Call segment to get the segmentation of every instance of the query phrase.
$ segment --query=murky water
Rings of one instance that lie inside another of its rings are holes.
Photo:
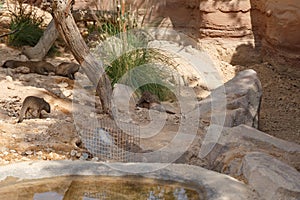
[[[72,176],[70,177],[62,177],[47,179],[17,181],[16,179],[11,177],[4,181],[0,182],[0,195],[1,199],[18,200],[88,200],[94,200],[98,199],[103,200],[137,200],[141,199],[150,200],[200,200],[205,199],[205,195],[200,188],[195,189],[189,186],[173,182],[169,182],[157,180],[141,178],[125,177],[122,178],[118,177],[110,178],[112,177]]]

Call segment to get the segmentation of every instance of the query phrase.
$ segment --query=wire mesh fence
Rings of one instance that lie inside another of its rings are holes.
[[[140,131],[139,126],[133,124],[115,121],[111,119],[102,119],[98,121],[97,126],[87,127],[83,128],[80,133],[80,136],[85,146],[94,157],[98,157],[102,160],[108,161],[127,162],[134,162],[136,157],[136,153],[140,152]]]

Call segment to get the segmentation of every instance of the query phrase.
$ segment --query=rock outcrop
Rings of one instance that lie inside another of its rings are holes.
[[[244,43],[236,48],[237,54],[254,54],[261,51],[263,59],[276,66],[280,72],[287,73],[292,76],[300,77],[299,67],[300,53],[300,41],[299,37],[300,31],[300,6],[298,0],[277,1],[271,0],[265,0],[261,1],[253,0],[208,1],[198,0],[193,1],[175,0],[166,0],[162,1],[154,0],[149,1],[141,0],[136,1],[126,1],[130,6],[134,13],[138,7],[140,16],[140,20],[144,25],[157,27],[171,27],[176,30],[183,32],[198,39],[214,38],[231,39],[237,38],[245,40]],[[95,5],[85,0],[81,0],[75,2],[74,9],[90,8],[94,8]],[[101,9],[111,10],[115,8],[111,1],[105,0],[101,5]],[[238,52],[245,47],[247,47],[245,52]]]
[[[214,124],[227,127],[232,127],[237,126],[241,124],[245,124],[253,127],[258,128],[258,117],[262,93],[262,89],[261,84],[254,70],[246,70],[237,74],[234,78],[223,85],[219,87],[212,91],[210,95],[205,99],[201,101],[199,106],[201,118],[206,121],[210,121],[211,124]]]
[[[209,169],[235,177],[245,181],[260,194],[260,199],[298,199],[300,194],[299,179],[300,159],[300,145],[279,139],[260,131],[256,129],[258,126],[258,114],[262,89],[258,78],[253,70],[247,70],[241,72],[230,81],[212,91],[210,96],[200,102],[199,108],[200,112],[200,121],[209,123],[204,126],[205,131],[197,136],[193,143],[185,154],[178,159],[177,162],[187,162],[194,165],[204,166]]]
[[[241,125],[237,127],[229,128],[219,127],[221,128],[214,127],[212,131],[218,131],[223,130],[216,142],[212,139],[211,141],[198,139],[189,150],[178,162],[185,162],[189,161],[190,164],[204,166],[214,171],[220,172],[245,181],[260,194],[260,199],[270,200],[268,199],[281,200],[295,200],[300,198],[299,172],[300,162],[300,145],[282,140],[269,135],[251,127],[245,125]],[[200,157],[203,150],[211,150],[204,158]],[[198,156],[194,153],[198,151]],[[219,133],[213,133],[215,136]]]
[[[279,71],[294,77],[300,77],[299,65],[300,57],[300,5],[298,0],[277,1],[271,0],[265,0],[263,1],[251,1],[252,7],[252,13],[251,15],[254,33],[257,41],[262,43],[262,55],[265,61],[267,61],[276,66]]]
[[[258,152],[254,152],[246,155],[243,160],[243,173],[247,180],[248,184],[258,192],[260,196],[267,200],[271,199],[274,200],[296,200],[300,198],[300,173],[296,170],[287,164],[280,161],[269,155],[262,153]]]
[[[220,135],[220,137],[216,143],[215,143],[213,148],[206,158],[210,168],[223,173],[229,174],[233,176],[238,176],[242,175],[241,169],[241,165],[242,159],[248,152],[264,152],[294,167],[299,169],[300,165],[300,145],[282,140],[269,135],[258,130],[245,125],[241,125],[233,128],[225,128]]]

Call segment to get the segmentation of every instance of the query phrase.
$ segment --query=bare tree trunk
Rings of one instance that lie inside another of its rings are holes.
[[[55,26],[55,24],[53,18],[47,27],[47,28],[44,32],[38,43],[33,47],[27,46],[23,47],[22,52],[28,59],[33,59],[42,60],[46,55],[53,44],[57,38],[58,37],[58,33]]]
[[[32,59],[41,60],[45,57],[57,38],[59,33],[56,29],[54,20],[52,19],[50,23],[48,25],[42,36],[34,47],[27,46],[23,47],[22,52],[28,59]],[[90,11],[81,12],[77,11],[73,11],[72,14],[76,22],[77,21],[85,21],[83,20],[91,21],[95,21],[95,13],[91,13]],[[107,12],[107,13],[98,11],[100,12],[96,12],[98,16],[102,16],[103,20],[107,20],[104,17],[109,16],[106,18],[111,19],[117,14]],[[15,33],[15,32],[19,30],[15,30],[14,32],[7,33],[0,36],[1,37],[7,36],[7,35]]]
[[[80,33],[72,15],[69,9],[69,4],[64,0],[54,0],[52,6],[53,12],[52,14],[55,21],[56,28],[59,33],[66,43],[70,48],[75,58],[81,65],[84,71],[88,77],[91,82],[97,87],[96,91],[100,98],[102,108],[105,113],[111,114],[111,101],[112,91],[110,79],[109,79],[104,70],[102,63],[100,63],[95,59],[91,55],[88,47],[84,41]]]

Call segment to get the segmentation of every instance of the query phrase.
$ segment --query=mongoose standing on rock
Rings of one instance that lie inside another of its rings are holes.
[[[50,104],[47,102],[42,98],[37,97],[33,96],[27,96],[23,102],[23,104],[20,113],[18,123],[22,122],[25,115],[25,118],[28,112],[33,116],[34,116],[33,112],[36,111],[37,111],[37,116],[34,117],[37,117],[42,118],[42,116],[41,111],[44,110],[48,113],[50,113]]]
[[[80,65],[76,64],[77,63],[64,62],[60,64],[56,67],[56,69],[55,74],[58,75],[70,78],[72,80],[76,79],[75,78],[75,73],[79,71]]]
[[[51,72],[55,72],[55,66],[45,61],[22,61],[10,60],[6,60],[2,66],[4,68],[10,68],[14,69],[20,67],[26,67],[30,69],[30,73],[35,73],[43,75],[47,75]]]

